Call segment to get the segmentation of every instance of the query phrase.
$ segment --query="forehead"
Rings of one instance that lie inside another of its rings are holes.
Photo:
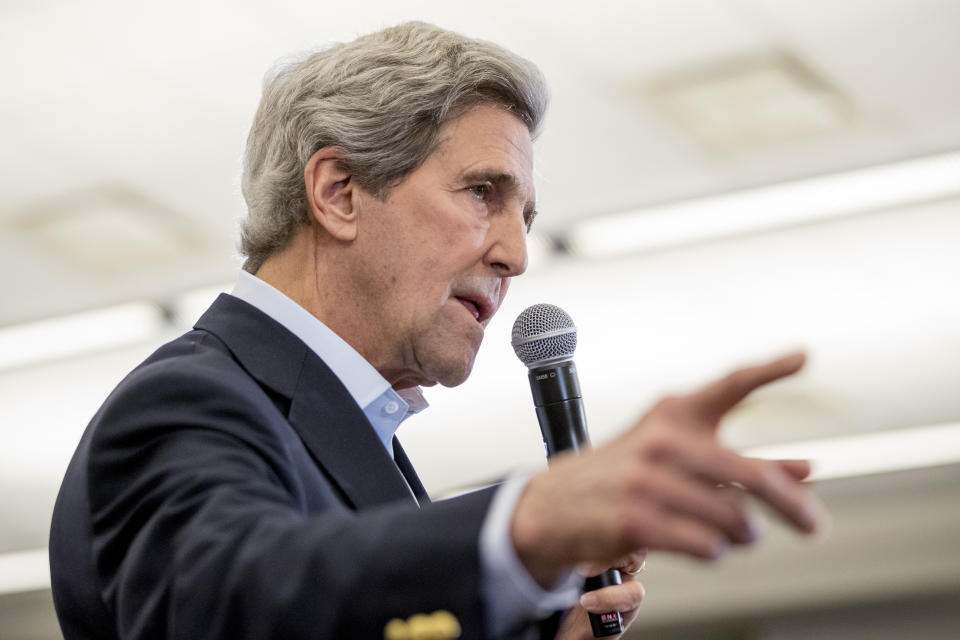
[[[450,174],[473,174],[482,173],[501,174],[512,177],[516,187],[532,201],[533,195],[532,173],[533,165],[533,152],[530,134],[526,126],[519,118],[502,108],[489,105],[480,105],[469,110],[459,117],[444,124],[440,132],[440,140],[437,148],[428,161],[436,163]]]

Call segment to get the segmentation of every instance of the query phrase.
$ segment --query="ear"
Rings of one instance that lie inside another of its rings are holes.
[[[355,188],[351,175],[341,167],[339,151],[332,147],[324,147],[313,154],[307,163],[304,172],[304,177],[310,217],[333,237],[344,242],[351,242],[357,237],[357,209],[353,200]]]

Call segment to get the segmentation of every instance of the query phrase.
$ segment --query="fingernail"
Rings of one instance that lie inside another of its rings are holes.
[[[761,536],[761,530],[754,518],[750,518],[748,517],[746,521],[745,536],[748,543],[753,543],[759,540]]]
[[[728,550],[729,546],[723,541],[718,540],[714,544],[711,549],[709,553],[709,558],[715,560],[721,558]]]
[[[588,609],[592,607],[595,607],[599,604],[597,596],[591,592],[587,592],[582,595],[580,599],[580,603],[583,607]]]

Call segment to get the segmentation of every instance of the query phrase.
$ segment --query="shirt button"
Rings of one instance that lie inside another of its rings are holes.
[[[399,409],[399,404],[395,401],[389,401],[384,407],[384,411],[389,415],[395,414]]]

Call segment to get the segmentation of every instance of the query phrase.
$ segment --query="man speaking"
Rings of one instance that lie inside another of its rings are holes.
[[[419,387],[466,381],[488,323],[527,261],[524,235],[535,217],[532,144],[547,106],[545,83],[534,65],[497,46],[419,23],[408,23],[328,48],[282,67],[269,77],[247,142],[242,188],[249,210],[241,235],[246,261],[232,295],[221,295],[190,332],[161,348],[124,379],[92,420],[68,469],[55,509],[50,545],[53,594],[65,638],[469,638],[550,635],[566,638],[592,638],[585,612],[621,611],[632,622],[644,591],[630,576],[641,566],[647,548],[710,559],[755,537],[738,501],[716,487],[734,485],[766,502],[800,531],[816,530],[818,505],[800,482],[810,470],[804,462],[769,462],[741,457],[718,446],[714,431],[722,416],[754,388],[800,369],[802,355],[739,371],[690,395],[665,399],[614,442],[581,457],[558,457],[550,471],[456,499],[431,503],[394,434],[402,420],[425,406]],[[580,599],[582,566],[621,568],[629,579]]]

